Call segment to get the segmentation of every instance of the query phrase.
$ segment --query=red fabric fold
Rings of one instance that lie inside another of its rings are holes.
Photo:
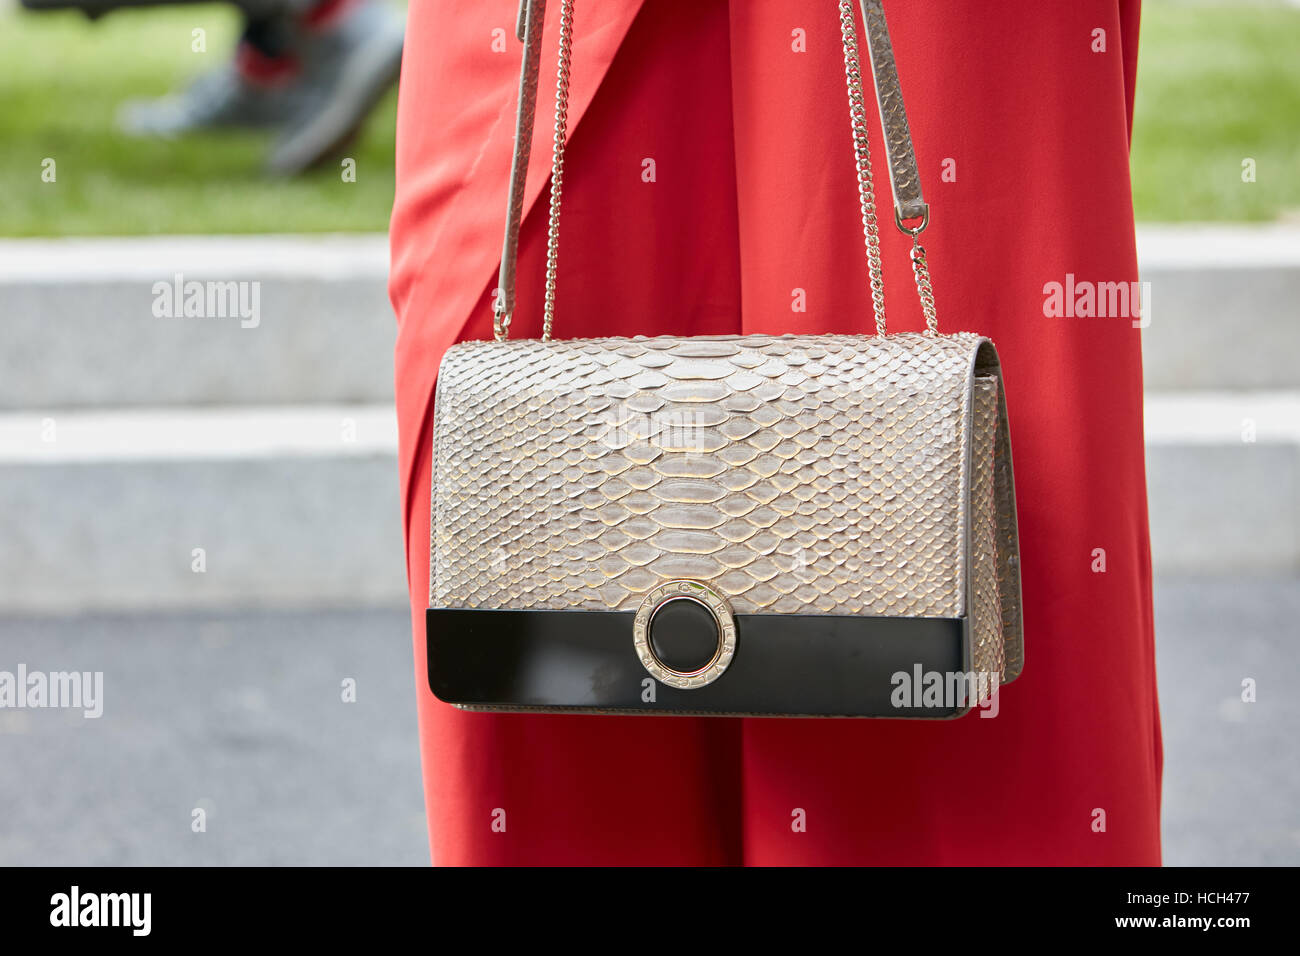
[[[727,863],[1158,864],[1160,761],[1143,454],[1140,334],[1128,317],[1057,318],[1044,314],[1044,286],[1071,276],[1094,283],[1137,280],[1128,163],[1138,4],[1105,0],[1070,5],[959,0],[885,4],[933,226],[925,233],[942,331],[980,331],[996,340],[1006,373],[1019,500],[1026,629],[1026,672],[1001,692],[999,716],[941,723],[464,714],[434,700],[424,682],[423,612],[428,590],[429,415],[438,360],[453,340],[490,336],[490,304],[500,255],[519,57],[512,0],[466,5],[424,0],[411,6],[398,121],[398,188],[392,226],[392,299],[400,321],[396,370],[419,716],[432,853],[438,863]],[[872,331],[836,9],[786,0],[578,2],[575,23],[573,94],[560,246],[557,336]],[[885,159],[874,114],[872,132],[891,330],[922,328],[904,237],[893,228]],[[522,233],[515,335],[537,335],[541,312],[546,209],[532,208]],[[542,84],[527,201],[533,208],[549,172],[550,86]],[[543,78],[554,77],[556,2],[544,41]],[[1093,52],[1096,29],[1105,30],[1106,51]]]

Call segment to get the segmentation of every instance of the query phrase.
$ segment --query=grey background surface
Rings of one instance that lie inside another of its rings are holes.
[[[96,720],[65,710],[0,711],[0,865],[425,864],[428,860],[416,730],[409,614],[396,609],[326,612],[197,613],[0,619],[0,646],[34,670],[87,669],[105,671],[104,715]],[[1162,577],[1156,587],[1158,665],[1165,748],[1164,851],[1166,864],[1300,864],[1300,829],[1295,796],[1300,787],[1293,737],[1300,722],[1295,624],[1300,615],[1300,583],[1290,579]],[[1240,681],[1249,676],[1258,682],[1257,702],[1240,702]],[[191,832],[192,810],[207,811],[207,831]],[[342,702],[341,682],[356,679],[357,702]]]

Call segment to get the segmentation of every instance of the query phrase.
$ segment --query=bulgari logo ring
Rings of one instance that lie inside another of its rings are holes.
[[[655,679],[669,686],[684,689],[695,689],[706,686],[719,678],[730,664],[736,650],[736,625],[731,609],[724,597],[704,584],[691,580],[675,580],[664,583],[646,595],[636,613],[633,626],[635,650],[641,663]],[[716,645],[710,659],[691,669],[673,668],[661,658],[662,651],[657,649],[654,631],[655,617],[675,602],[686,602],[704,609],[712,619],[716,632]]]

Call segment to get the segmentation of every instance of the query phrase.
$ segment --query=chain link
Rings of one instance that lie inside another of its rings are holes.
[[[850,116],[857,170],[857,180],[876,331],[880,336],[886,333],[886,322],[879,231],[875,208],[873,175],[870,154],[867,116],[853,8],[850,0],[839,0],[839,10],[846,81],[850,105]]]
[[[509,335],[509,329],[512,316],[505,311],[502,304],[504,300],[504,290],[498,289],[496,295],[494,307],[494,340],[499,342],[506,341]]]
[[[937,313],[925,250],[919,240],[919,231],[911,233],[913,241],[911,256],[915,281],[927,328],[925,334],[933,336],[938,334]]]
[[[558,255],[559,225],[567,132],[567,116],[570,82],[574,0],[562,0],[560,24],[560,45],[557,68],[557,80],[549,216],[548,225],[544,314],[542,339],[548,341],[551,337],[554,317]]]

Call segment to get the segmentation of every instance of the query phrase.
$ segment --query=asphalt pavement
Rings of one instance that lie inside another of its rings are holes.
[[[97,615],[72,618],[0,618],[0,671],[103,671],[102,716],[89,719],[76,709],[0,708],[0,865],[424,864],[428,862],[416,732],[409,618],[405,610]],[[1164,847],[1166,864],[1300,864],[1300,762],[1297,758],[1300,579],[1166,576],[1157,581],[1157,649],[1165,748]],[[1242,680],[1255,680],[1256,701],[1242,702]]]

